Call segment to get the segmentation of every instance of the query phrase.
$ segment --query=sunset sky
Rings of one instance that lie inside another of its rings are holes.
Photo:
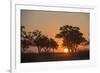
[[[37,29],[41,31],[42,33],[43,34],[49,36],[47,37],[51,37],[53,38],[58,42],[62,42],[60,40],[56,39],[55,38],[55,36],[58,32],[59,34],[59,28],[64,25],[69,25],[76,26],[80,27],[81,30],[80,30],[83,34],[86,39],[88,40],[89,38],[89,13],[82,13],[76,12],[78,13],[72,12],[64,12],[48,11],[41,11],[37,10],[39,11],[33,10],[21,10],[21,25],[24,25],[26,29],[27,33],[29,31],[33,31]],[[62,51],[64,50],[60,48],[57,50]]]

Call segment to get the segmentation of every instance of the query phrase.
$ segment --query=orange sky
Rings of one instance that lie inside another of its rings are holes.
[[[29,31],[33,31],[37,29],[41,31],[43,34],[48,35],[48,37],[56,38],[55,37],[56,33],[60,32],[59,31],[59,27],[60,27],[66,24],[67,25],[77,26],[80,27],[81,31],[84,35],[85,38],[88,39],[89,39],[89,13],[82,13],[76,12],[78,13],[72,12],[60,12],[48,11],[44,11],[28,10],[21,10],[21,25],[24,25],[26,28],[27,33]],[[59,48],[59,51],[63,51],[63,49]],[[58,41],[60,40],[58,39],[55,40],[60,42],[62,41]]]

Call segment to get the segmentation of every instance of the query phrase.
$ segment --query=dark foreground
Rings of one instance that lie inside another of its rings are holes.
[[[21,56],[21,63],[35,62],[41,62],[54,61],[61,61],[74,60],[89,60],[89,51],[80,51],[82,52],[72,53],[74,54],[64,53],[43,53],[39,54],[33,53],[22,53]]]

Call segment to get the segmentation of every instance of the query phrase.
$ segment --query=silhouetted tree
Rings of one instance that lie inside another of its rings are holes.
[[[48,47],[49,49],[49,43],[48,45],[49,42],[47,37],[43,35],[42,35],[38,37],[34,40],[34,41],[38,49],[38,52],[41,53],[41,50],[42,48],[47,52]]]
[[[42,49],[47,53],[51,50],[49,49],[54,49],[52,50],[57,49],[58,45],[54,39],[50,39],[46,36],[45,35],[41,35],[41,36],[35,39],[35,41],[34,41],[38,49],[39,53],[41,53],[41,49]]]
[[[56,35],[57,38],[62,38],[63,40],[63,46],[67,47],[69,50],[69,51],[73,52],[76,51],[77,46],[81,43],[86,41],[87,40],[83,37],[83,33],[80,32],[80,28],[78,27],[74,27],[69,25],[65,25],[65,26],[60,27],[60,32],[57,34]]]
[[[56,41],[53,39],[52,38],[50,39],[46,36],[41,33],[41,31],[37,30],[36,30],[32,32],[26,32],[25,30],[25,26],[21,26],[21,44],[22,52],[23,52],[30,46],[36,46],[38,49],[38,53],[40,54],[42,49],[47,53],[51,50],[49,49],[54,49],[52,50],[57,49],[58,45]]]
[[[52,50],[53,48],[53,52],[54,54],[54,50],[58,48],[58,46],[57,42],[53,39],[51,39],[53,38],[49,39],[49,46]]]
[[[22,54],[29,46],[30,45],[32,45],[31,40],[30,32],[31,33],[30,31],[28,34],[27,34],[25,30],[25,26],[21,26],[21,50]]]
[[[29,43],[29,42],[27,38],[27,35],[25,30],[25,26],[21,26],[21,52],[23,53],[24,52],[27,47],[28,49]]]

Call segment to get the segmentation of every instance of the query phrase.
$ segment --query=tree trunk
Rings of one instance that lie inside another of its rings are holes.
[[[53,49],[53,54],[54,52],[54,47]]]
[[[41,53],[41,49],[42,48],[38,47],[38,51],[39,55]]]

